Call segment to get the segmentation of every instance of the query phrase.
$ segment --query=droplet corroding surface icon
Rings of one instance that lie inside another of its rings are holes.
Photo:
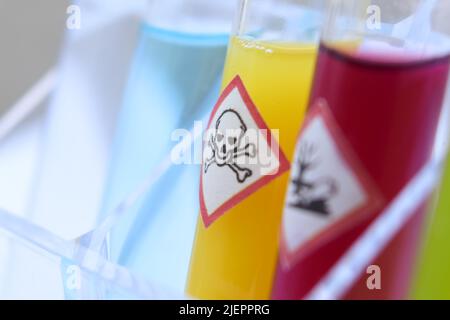
[[[285,268],[290,268],[293,264],[326,241],[330,241],[332,237],[373,213],[382,203],[381,194],[347,142],[344,136],[338,127],[329,108],[324,100],[319,100],[313,106],[308,114],[301,131],[298,140],[291,172],[290,184],[288,188],[283,215],[281,246],[281,259]]]

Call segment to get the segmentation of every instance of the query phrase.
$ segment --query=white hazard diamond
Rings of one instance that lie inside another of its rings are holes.
[[[374,185],[353,153],[351,148],[346,142],[325,102],[321,99],[311,110],[305,122],[297,143],[295,158],[292,167],[290,184],[288,188],[283,216],[281,250],[282,259],[284,266],[288,267],[312,250],[338,232],[373,213],[380,203],[381,198]]]
[[[246,90],[240,78],[237,75],[225,89],[214,108],[211,115],[206,134],[203,152],[203,162],[200,183],[200,200],[201,212],[205,226],[207,226],[224,213],[264,185],[289,169],[289,164],[270,129],[268,128]]]

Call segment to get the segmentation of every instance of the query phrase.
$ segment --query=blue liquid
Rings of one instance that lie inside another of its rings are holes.
[[[113,209],[149,175],[160,162],[169,155],[176,142],[171,140],[171,133],[178,128],[190,129],[195,121],[204,118],[213,106],[218,95],[228,39],[228,35],[194,35],[162,30],[143,24],[140,40],[131,69],[122,109],[118,121],[102,210],[102,218]],[[110,240],[111,256],[112,260],[126,266],[136,273],[175,289],[183,290],[187,273],[198,210],[199,165],[191,165],[174,165],[132,210],[125,215],[112,230]]]

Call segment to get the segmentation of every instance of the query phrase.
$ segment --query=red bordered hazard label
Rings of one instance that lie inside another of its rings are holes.
[[[276,135],[269,129],[255,105],[252,101],[240,77],[236,76],[222,93],[212,112],[205,135],[205,139],[203,147],[203,158],[200,181],[200,201],[201,213],[205,226],[209,225],[227,211],[244,199],[289,169],[289,163],[279,146]]]
[[[332,239],[332,237],[372,214],[383,204],[381,195],[338,127],[325,100],[318,100],[311,109],[305,121],[298,139],[294,160],[292,164],[290,184],[288,188],[283,215],[280,252],[283,265],[287,269],[322,244]]]

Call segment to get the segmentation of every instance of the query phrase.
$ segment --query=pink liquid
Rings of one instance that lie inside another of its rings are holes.
[[[337,123],[367,171],[383,195],[386,205],[421,167],[425,164],[431,153],[436,129],[446,88],[450,60],[448,56],[430,60],[413,62],[405,57],[404,62],[400,63],[397,57],[389,63],[389,57],[379,57],[378,63],[373,55],[369,59],[348,56],[322,45],[320,49],[311,98],[311,103],[322,97],[326,100]],[[368,290],[366,286],[367,275],[364,274],[346,298],[373,299],[404,298],[409,286],[410,272],[414,261],[416,249],[425,212],[425,203],[390,244],[373,263],[380,266],[382,273],[382,290]],[[287,271],[278,263],[272,298],[279,299],[298,299],[304,297],[371,222],[376,215],[343,233],[302,260]]]

